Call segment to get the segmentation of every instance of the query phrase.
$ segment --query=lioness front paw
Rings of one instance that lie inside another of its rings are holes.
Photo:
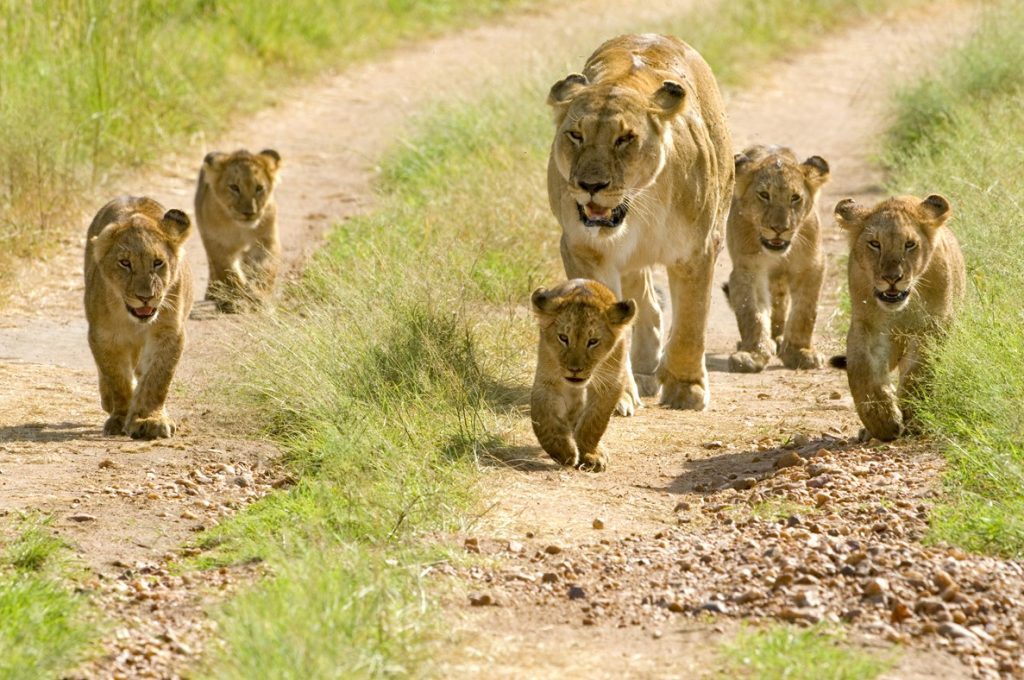
[[[177,427],[174,422],[164,416],[156,416],[148,418],[136,418],[127,426],[127,434],[134,439],[146,439],[169,438],[173,436]]]
[[[791,369],[805,370],[820,369],[824,364],[824,359],[822,355],[810,348],[801,348],[793,346],[787,344],[783,344],[780,356],[785,367]]]
[[[650,374],[634,373],[634,377],[637,385],[639,396],[644,397],[651,397],[656,396],[661,386],[660,382],[655,374]]]
[[[596,472],[604,472],[607,468],[607,458],[601,450],[582,454],[578,469],[585,471]]]
[[[615,408],[615,413],[620,416],[629,417],[635,415],[636,411],[643,407],[636,381],[632,373],[627,373],[626,386]]]
[[[705,379],[700,381],[684,381],[670,375],[663,375],[661,380],[662,386],[661,404],[669,408],[701,411],[706,408],[710,400],[710,393]]]
[[[768,362],[770,357],[765,354],[753,352],[739,351],[730,355],[729,360],[729,366],[730,372],[747,373],[757,373],[763,371]]]
[[[121,435],[125,434],[126,414],[111,414],[105,422],[103,428],[103,435]]]

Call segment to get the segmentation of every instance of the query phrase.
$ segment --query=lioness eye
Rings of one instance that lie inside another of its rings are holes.
[[[568,346],[569,342],[569,340],[567,336],[563,334],[559,334],[558,337],[559,341],[563,344],[567,346]]]
[[[600,340],[596,338],[592,338],[588,340],[587,345],[588,348],[592,348],[598,345]]]
[[[238,185],[234,184],[230,184],[232,185],[229,185],[229,189],[231,192],[236,194],[240,193],[240,189]]]
[[[124,259],[118,260],[118,264],[122,267],[129,270],[131,269],[131,264],[130,260]]]
[[[801,195],[793,194],[791,197],[791,203],[795,204],[799,203],[802,199]]]
[[[632,133],[627,133],[622,135],[616,139],[615,144],[618,147],[622,147],[629,144],[635,139],[635,135]]]
[[[263,185],[257,185],[255,188],[255,193],[259,194],[263,192],[265,190],[264,189]]]
[[[910,250],[912,250],[916,248],[918,244],[914,241],[907,241],[905,245],[905,249],[909,251]]]
[[[155,269],[159,269],[164,265],[164,261],[160,259],[154,259],[153,264],[153,268]]]
[[[757,193],[757,194],[760,199],[766,202],[770,200],[770,196],[768,192],[765,191],[761,191]]]
[[[880,244],[877,240],[872,240],[868,242],[868,246],[873,249],[875,250],[879,250],[880,248]]]
[[[574,143],[578,144],[582,142],[583,138],[581,134],[577,132],[573,131],[567,131],[566,134]]]

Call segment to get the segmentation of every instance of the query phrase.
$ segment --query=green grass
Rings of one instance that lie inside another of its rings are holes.
[[[288,295],[287,313],[257,322],[246,339],[239,383],[228,387],[232,408],[249,410],[284,450],[287,463],[299,481],[294,488],[268,496],[199,539],[208,549],[199,565],[263,560],[272,576],[220,613],[224,650],[209,660],[203,672],[212,677],[293,677],[419,675],[431,672],[421,644],[437,633],[431,608],[433,588],[420,582],[425,565],[447,557],[432,539],[465,525],[467,511],[477,502],[475,483],[478,463],[500,440],[528,388],[536,331],[522,304],[533,287],[561,278],[557,229],[546,202],[544,173],[552,129],[544,98],[550,84],[565,74],[561,70],[537,75],[508,73],[499,91],[434,112],[383,164],[377,212],[339,226]],[[770,11],[755,38],[800,47],[820,24],[802,32],[790,30],[793,17],[810,17],[799,9],[820,6],[821,1],[741,0],[742,11],[724,13],[720,22],[707,21],[699,11],[674,22],[686,39],[735,66],[733,76],[760,65],[734,37],[740,29],[731,22],[762,20],[758,8],[786,6],[792,12]]]
[[[51,678],[61,677],[81,658],[88,644],[95,636],[94,627],[88,620],[88,612],[82,598],[74,593],[67,581],[68,567],[63,558],[63,543],[52,536],[46,520],[30,519],[0,533],[0,680]]]
[[[155,163],[193,135],[216,136],[236,114],[262,107],[300,76],[377,57],[400,42],[417,39],[525,4],[529,0],[344,0],[293,0],[289,2],[256,3],[245,0],[175,0],[166,3],[143,0],[71,0],[67,2],[0,0],[0,301],[13,282],[17,260],[38,257],[60,244],[80,210],[90,213],[105,200],[96,193],[117,190],[111,175],[142,163]]]
[[[877,677],[890,668],[893,661],[843,645],[842,630],[819,625],[808,629],[780,625],[757,630],[743,629],[732,643],[724,646],[722,652],[728,666],[722,674],[722,678],[743,678],[767,680],[869,680]]]
[[[950,463],[947,503],[937,508],[932,519],[932,538],[956,543],[970,549],[1019,558],[1024,555],[1024,376],[1024,337],[1022,333],[1024,273],[1020,260],[1024,245],[1024,158],[1018,151],[1024,143],[1024,74],[1019,67],[1024,61],[1024,5],[1005,1],[992,8],[976,35],[960,50],[952,54],[942,72],[902,93],[898,101],[898,118],[889,137],[887,157],[892,168],[892,190],[920,195],[937,192],[950,198],[956,215],[950,226],[961,242],[968,264],[970,286],[967,302],[946,338],[930,351],[929,390],[918,409],[929,430],[946,442]]]

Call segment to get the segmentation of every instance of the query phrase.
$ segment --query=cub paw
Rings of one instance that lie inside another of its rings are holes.
[[[701,411],[706,408],[710,400],[710,395],[706,380],[698,381],[684,381],[669,375],[662,375],[662,389],[661,404],[669,408]]]
[[[791,369],[805,370],[820,369],[824,364],[824,357],[820,354],[812,349],[808,348],[801,348],[783,344],[780,356],[785,367]]]
[[[763,371],[769,360],[769,356],[764,354],[741,351],[730,354],[729,361],[729,368],[730,372],[745,373],[757,373]]]
[[[644,397],[651,397],[656,396],[661,386],[657,376],[653,374],[634,373],[634,377],[637,385],[639,396]]]
[[[146,439],[169,438],[173,436],[177,427],[174,422],[164,416],[157,416],[155,417],[134,419],[127,427],[127,434],[134,439]]]
[[[592,472],[604,472],[607,468],[607,457],[600,451],[589,452],[582,454],[580,462],[577,467],[580,470]]]
[[[126,416],[123,414],[111,414],[105,422],[103,428],[103,435],[121,435],[125,434]]]

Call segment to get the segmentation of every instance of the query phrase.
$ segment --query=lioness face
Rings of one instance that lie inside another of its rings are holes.
[[[573,280],[552,290],[538,289],[532,296],[533,307],[540,320],[541,342],[546,346],[554,349],[564,382],[574,386],[583,387],[589,382],[594,370],[609,354],[623,331],[635,314],[635,303],[631,300],[616,302],[614,296],[606,288],[596,289],[594,281]]]
[[[231,154],[217,153],[208,154],[204,162],[215,197],[237,221],[255,228],[272,194],[281,157],[274,151],[269,149],[256,154],[240,151]]]
[[[685,94],[682,85],[673,81],[665,81],[662,87],[650,97],[613,85],[589,85],[584,75],[574,74],[554,85],[547,101],[555,108],[557,128],[552,150],[554,161],[576,203],[580,221],[584,226],[613,229],[622,225],[632,205],[644,189],[654,183],[665,164],[664,138],[665,120],[683,108]]]
[[[787,151],[783,153],[771,153],[756,159],[741,153],[735,157],[737,178],[735,193],[738,207],[744,217],[757,226],[759,239],[764,251],[771,254],[785,254],[799,234],[799,228],[814,208],[818,192],[829,176],[829,165],[820,156],[813,156],[800,164]]]
[[[850,232],[852,264],[874,285],[873,293],[877,304],[884,310],[894,312],[905,308],[920,276],[928,266],[934,248],[935,232],[951,217],[951,209],[947,199],[938,195],[932,195],[922,201],[913,197],[898,197],[887,200],[870,209],[858,207],[852,199],[845,199],[835,206],[838,224]]]
[[[188,217],[179,210],[170,210],[158,224],[144,215],[133,215],[126,223],[109,225],[94,239],[96,260],[101,274],[122,296],[126,312],[136,322],[146,324],[154,322],[165,305],[168,288],[176,279],[180,256],[180,247],[187,236],[190,225]]]

